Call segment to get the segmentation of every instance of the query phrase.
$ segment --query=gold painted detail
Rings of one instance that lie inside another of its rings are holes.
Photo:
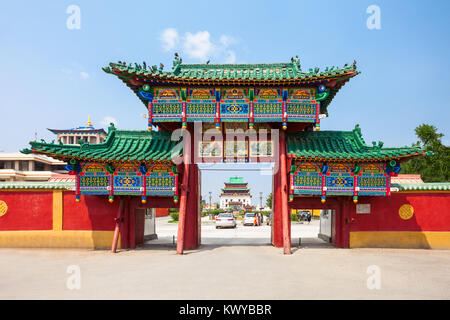
[[[399,209],[399,215],[403,220],[407,220],[411,219],[414,214],[414,209],[411,205],[407,204],[403,204]]]
[[[5,201],[0,200],[0,217],[6,214],[6,213],[8,209],[8,207]]]

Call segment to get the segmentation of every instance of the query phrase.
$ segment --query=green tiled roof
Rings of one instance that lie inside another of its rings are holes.
[[[108,67],[102,68],[105,72],[116,75],[134,92],[146,106],[147,101],[138,95],[143,84],[172,85],[233,85],[265,86],[269,85],[278,86],[301,86],[325,84],[330,88],[330,94],[321,103],[321,107],[325,110],[339,89],[351,78],[360,73],[356,68],[356,62],[339,67],[331,66],[321,71],[318,67],[302,70],[299,62],[294,61],[283,63],[237,64],[185,64],[175,61],[171,71],[165,71],[161,68],[143,66],[136,63],[128,64],[119,61],[118,63],[110,63]]]
[[[75,188],[75,181],[68,182],[64,182],[58,181],[59,182],[37,181],[12,181],[10,182],[0,182],[0,189],[71,189]]]
[[[366,145],[362,137],[360,129],[358,125],[351,131],[306,131],[287,134],[287,152],[297,158],[316,160],[341,160],[345,161],[356,160],[365,161],[378,160],[398,159],[407,157],[424,155],[425,151],[418,147],[382,148],[382,141],[377,144],[373,143],[373,146]]]
[[[97,144],[65,145],[50,143],[34,142],[30,142],[32,152],[45,154],[57,159],[71,159],[105,161],[103,162],[114,161],[124,162],[127,161],[135,162],[146,161],[171,161],[173,152],[177,142],[170,139],[170,133],[163,131],[158,132],[140,131],[126,131],[110,129],[107,138],[103,143]],[[179,151],[173,155],[180,155]]]
[[[229,182],[227,183],[232,184],[242,184],[244,183],[243,178],[244,177],[230,177],[229,180]]]
[[[392,187],[396,187],[401,191],[450,191],[450,182],[443,182],[439,183],[402,183],[392,184]]]
[[[172,71],[155,70],[148,68],[144,69],[138,65],[125,65],[117,63],[110,63],[108,67],[102,69],[108,73],[119,73],[124,76],[137,76],[145,78],[150,77],[163,80],[228,80],[253,81],[278,81],[283,80],[314,81],[321,80],[325,78],[340,78],[344,75],[350,76],[354,76],[360,72],[356,70],[356,64],[348,65],[347,63],[343,68],[327,67],[323,72],[318,68],[310,69],[306,72],[301,70],[299,66],[292,62],[286,63],[243,64],[180,64]]]

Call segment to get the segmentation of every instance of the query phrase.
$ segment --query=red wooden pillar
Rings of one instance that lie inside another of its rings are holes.
[[[350,208],[351,205],[353,205],[352,198],[350,197],[345,197],[343,200],[343,217],[342,240],[342,247],[345,248],[349,248],[349,235],[351,223]]]
[[[128,195],[127,208],[129,220],[129,248],[133,249],[136,248],[136,242],[135,229],[136,229],[135,225],[136,221],[135,214],[135,207],[130,200]]]
[[[337,247],[341,247],[341,242],[342,242],[341,238],[342,234],[341,230],[342,228],[342,218],[343,214],[342,209],[343,208],[342,203],[339,199],[338,201],[338,205],[336,207],[334,217],[335,215],[335,221],[334,219],[335,225],[334,224],[335,234],[335,246]]]
[[[187,207],[188,190],[189,176],[189,172],[191,160],[191,135],[186,129],[183,136],[183,168],[184,166],[181,188],[179,218],[177,238],[177,254],[183,254],[184,248],[185,227]]]
[[[130,224],[128,210],[129,212],[129,200],[126,196],[122,196],[124,201],[123,216],[122,225],[120,235],[121,233],[121,248],[124,249],[129,248],[130,245],[129,240],[129,233],[130,229],[129,222]]]
[[[194,164],[190,164],[189,177],[187,201],[186,209],[185,226],[184,245],[184,249],[194,249],[198,247],[200,243],[199,238],[200,240],[201,215],[200,211],[201,207],[200,204],[201,186],[198,165]]]
[[[286,146],[285,132],[281,130],[280,135],[280,163],[281,185],[281,198],[282,216],[283,238],[283,249],[284,254],[291,254],[291,253],[290,218],[288,204],[288,194],[287,171]]]
[[[112,253],[116,253],[119,236],[121,229],[122,222],[123,218],[124,204],[124,199],[121,198],[120,201],[119,208],[118,210],[116,220],[115,218],[116,223],[115,228],[111,250]]]
[[[271,241],[273,246],[278,247],[283,247],[283,239],[282,216],[282,210],[281,201],[282,203],[281,194],[281,177],[280,168],[275,167],[276,171],[273,175],[272,192],[272,214],[271,237]]]

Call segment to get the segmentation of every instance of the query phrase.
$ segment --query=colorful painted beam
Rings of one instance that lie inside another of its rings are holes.
[[[207,87],[201,88],[167,87],[154,87],[144,84],[139,92],[140,97],[147,100],[148,116],[148,123],[150,131],[154,123],[179,122],[185,128],[187,122],[214,122],[218,128],[222,122],[247,122],[251,129],[255,122],[280,122],[286,130],[288,122],[298,122],[313,123],[318,129],[320,125],[320,102],[325,96],[319,93],[330,91],[323,85],[306,88],[292,88],[232,87]]]

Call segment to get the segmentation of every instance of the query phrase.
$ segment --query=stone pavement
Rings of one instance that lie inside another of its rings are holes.
[[[235,229],[215,229],[213,225],[202,225],[203,245],[196,250],[187,251],[185,255],[179,256],[175,254],[175,248],[171,243],[171,236],[177,226],[160,220],[157,227],[162,237],[136,250],[122,250],[115,255],[106,250],[60,249],[0,249],[0,299],[450,299],[450,250],[386,249],[341,249],[331,248],[321,242],[293,249],[293,254],[288,256],[282,255],[282,249],[270,246],[270,227],[239,227]],[[298,236],[311,237],[317,230],[317,225],[293,224],[293,238]],[[369,289],[367,284],[372,274],[366,273],[374,268],[379,271],[380,289]],[[80,270],[80,289],[69,289],[67,283],[74,277],[73,268]]]

